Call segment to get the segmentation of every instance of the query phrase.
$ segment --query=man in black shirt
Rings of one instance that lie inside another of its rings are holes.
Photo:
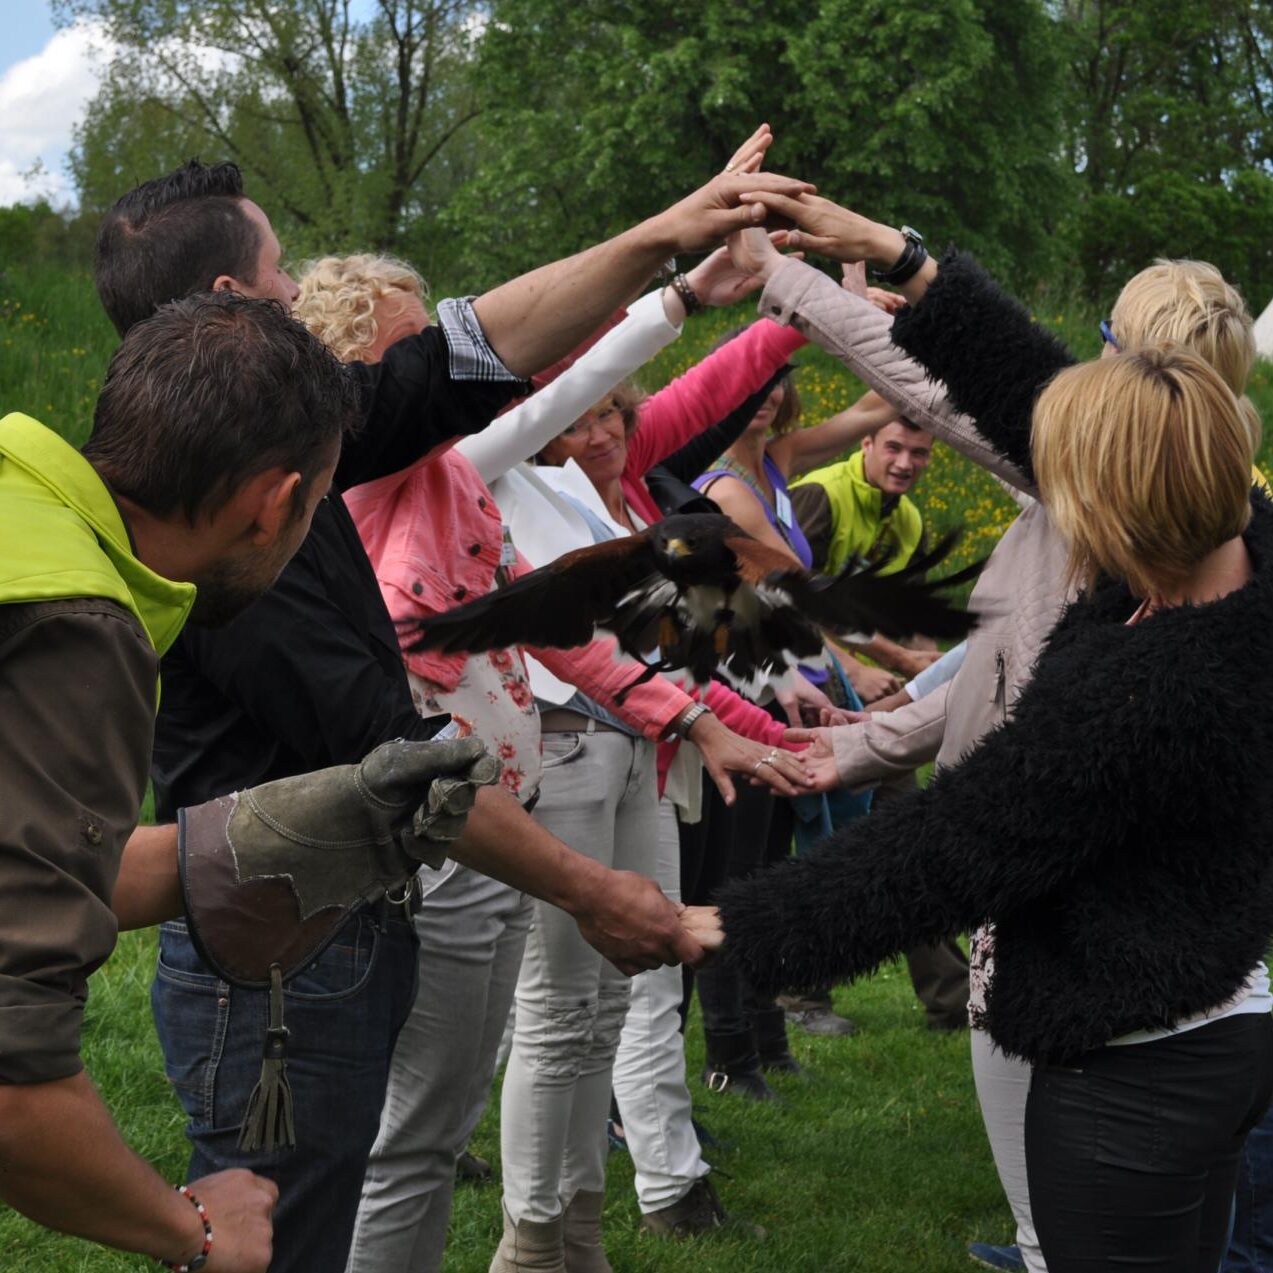
[[[470,300],[442,301],[436,326],[394,344],[376,366],[350,364],[363,392],[365,425],[343,450],[331,494],[320,506],[307,539],[273,590],[225,629],[190,630],[166,658],[153,766],[159,816],[242,787],[331,764],[353,762],[387,738],[430,738],[443,722],[415,714],[391,621],[339,491],[412,464],[456,435],[478,431],[523,387],[523,378],[567,353],[675,252],[699,250],[752,219],[736,198],[744,189],[804,187],[783,177],[721,176],[670,210],[607,242]],[[289,1074],[296,1103],[297,1149],[247,1155],[237,1147],[238,1125],[261,1059],[265,995],[228,986],[198,957],[181,922],[165,926],[153,1001],[170,1074],[191,1118],[192,1174],[244,1163],[279,1182],[281,1195],[275,1219],[275,1269],[343,1270],[367,1152],[375,1136],[394,1039],[414,996],[415,940],[405,919],[383,904],[356,915],[332,946],[288,987]],[[297,290],[280,265],[281,249],[264,212],[244,196],[237,168],[191,165],[126,194],[105,218],[98,240],[97,283],[104,304],[120,332],[175,294],[219,287],[291,302]],[[606,870],[552,838],[503,791],[483,790],[453,857],[568,910],[592,945],[627,971],[697,956],[697,948],[681,934],[675,910],[649,880]]]

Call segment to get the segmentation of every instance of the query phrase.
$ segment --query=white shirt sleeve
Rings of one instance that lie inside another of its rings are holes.
[[[682,329],[669,323],[664,312],[661,288],[641,298],[629,308],[627,318],[610,331],[560,376],[479,432],[459,439],[457,449],[473,463],[482,479],[488,486],[519,463],[530,459],[616,385],[678,337]]]
[[[943,655],[941,659],[934,661],[905,686],[905,691],[913,702],[918,701],[948,681],[952,679],[963,663],[968,643],[964,641],[953,647]]]

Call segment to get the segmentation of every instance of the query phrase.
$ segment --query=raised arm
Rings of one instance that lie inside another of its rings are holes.
[[[722,173],[667,210],[604,243],[526,274],[479,297],[473,307],[489,342],[509,369],[520,375],[531,375],[574,349],[618,305],[640,291],[668,258],[682,252],[700,252],[715,246],[734,230],[754,222],[754,214],[740,203],[742,193],[755,190],[794,197],[813,188],[807,183],[775,174],[731,171]],[[750,140],[762,155],[772,137],[763,126]]]

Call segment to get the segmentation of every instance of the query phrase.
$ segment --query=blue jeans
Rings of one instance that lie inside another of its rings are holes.
[[[1232,1236],[1222,1268],[1224,1273],[1273,1273],[1273,1108],[1247,1135],[1240,1162]]]
[[[377,1134],[394,1044],[414,1000],[416,985],[416,940],[410,922],[365,910],[353,917],[318,959],[286,985],[284,1023],[288,1030],[287,1074],[294,1098],[296,1148],[247,1153],[237,1147],[239,1128],[250,1095],[259,1078],[268,1014],[268,992],[240,990],[218,979],[196,952],[183,921],[166,924],[161,928],[159,960],[152,990],[152,1007],[169,1078],[189,1118],[186,1131],[192,1145],[189,1180],[232,1167],[248,1168],[277,1182],[281,1196],[274,1217],[274,1254],[270,1273],[343,1273],[368,1156]]]

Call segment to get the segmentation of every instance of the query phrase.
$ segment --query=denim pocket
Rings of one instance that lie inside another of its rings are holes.
[[[202,959],[189,935],[188,926],[185,921],[171,921],[161,924],[156,977],[188,990],[216,994],[223,983]]]
[[[380,945],[381,933],[374,919],[365,912],[352,917],[318,958],[303,968],[284,985],[285,997],[310,1002],[341,999],[356,994],[363,989],[373,971]]]
[[[570,763],[583,754],[585,747],[584,736],[577,732],[565,731],[545,733],[541,737],[542,770],[546,770]]]

